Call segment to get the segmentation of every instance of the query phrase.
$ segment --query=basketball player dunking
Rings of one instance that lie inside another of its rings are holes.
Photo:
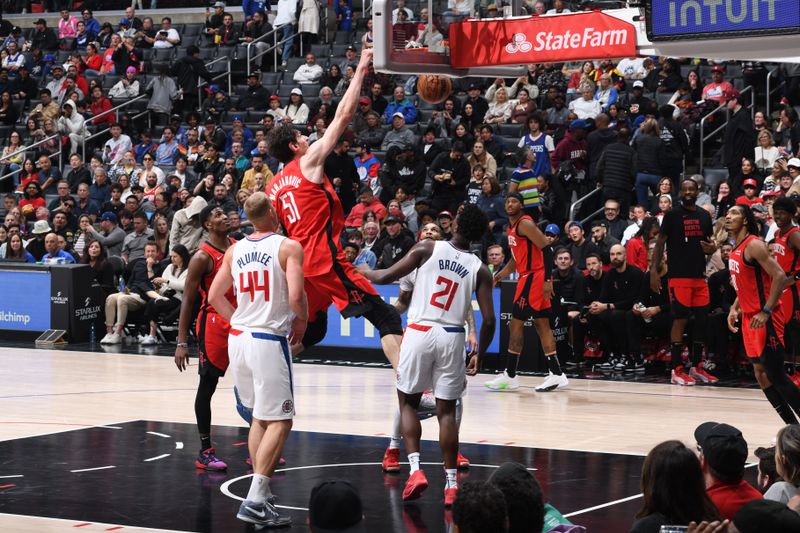
[[[289,342],[302,338],[306,328],[308,308],[303,286],[303,250],[298,243],[276,234],[277,217],[267,196],[258,191],[245,202],[245,213],[256,231],[228,249],[210,291],[209,300],[221,317],[230,321],[229,345],[231,370],[242,404],[253,412],[248,442],[254,473],[246,500],[241,504],[237,517],[246,522],[269,527],[290,525],[292,519],[278,514],[270,486],[270,481],[291,428],[294,411],[292,368]],[[233,286],[236,297],[236,308],[226,297]]]
[[[324,136],[310,146],[307,137],[288,124],[273,128],[268,136],[269,152],[285,165],[268,186],[267,191],[288,236],[302,245],[305,256],[304,264],[305,286],[309,307],[309,323],[304,337],[293,344],[292,349],[295,353],[324,339],[327,327],[327,310],[332,302],[344,317],[363,316],[372,323],[379,332],[384,353],[392,366],[396,367],[399,355],[402,325],[399,313],[379,296],[372,285],[348,262],[342,249],[339,237],[344,227],[344,216],[341,203],[331,183],[324,173],[324,163],[353,117],[359,97],[360,88],[372,57],[372,50],[364,49],[355,75],[337,108],[336,113]]]
[[[512,257],[503,269],[494,275],[495,284],[506,277],[516,269],[518,278],[509,332],[509,343],[505,371],[494,379],[485,383],[486,388],[495,391],[516,391],[519,387],[516,371],[524,340],[524,323],[532,318],[547,361],[549,374],[543,383],[534,389],[538,392],[547,392],[568,387],[568,380],[561,370],[557,355],[556,342],[550,326],[551,299],[553,291],[551,274],[553,266],[552,255],[548,241],[529,215],[523,213],[523,198],[517,191],[506,194],[505,209],[509,217],[508,239]]]
[[[735,324],[741,317],[741,328],[745,351],[754,368],[756,378],[766,397],[785,423],[798,424],[795,414],[800,414],[800,392],[788,377],[784,368],[784,313],[779,301],[787,278],[778,263],[770,255],[766,244],[758,237],[758,227],[752,211],[747,206],[735,205],[729,209],[725,219],[726,227],[735,243],[729,258],[730,281],[738,295],[728,314],[728,326],[735,334],[739,329]]]
[[[800,228],[794,225],[796,206],[794,200],[782,196],[774,202],[772,207],[773,217],[778,228],[775,234],[773,247],[775,259],[787,276],[794,277],[800,268]],[[780,303],[783,310],[785,321],[785,344],[790,354],[792,364],[800,351],[800,296],[799,291],[800,281],[795,280],[790,283],[781,296]],[[792,380],[796,385],[800,385],[800,373],[795,369],[791,376]]]
[[[202,298],[200,310],[196,325],[196,332],[199,344],[199,363],[198,370],[200,377],[194,405],[201,445],[200,452],[195,462],[196,467],[208,470],[225,470],[228,466],[217,457],[211,442],[211,399],[216,389],[220,377],[224,376],[228,363],[228,335],[229,323],[217,313],[208,300],[208,291],[221,265],[225,253],[232,241],[228,238],[229,224],[227,217],[221,208],[209,206],[201,211],[199,218],[201,225],[208,231],[209,237],[194,254],[189,263],[180,313],[177,344],[174,359],[179,371],[186,370],[188,363],[188,348],[187,339],[196,295],[199,289]],[[226,296],[235,303],[233,290]]]
[[[445,465],[446,485],[444,496],[445,506],[451,506],[456,497],[457,481],[458,430],[455,419],[456,401],[460,399],[466,386],[465,374],[475,375],[479,369],[481,360],[494,335],[495,321],[492,294],[492,279],[489,270],[469,249],[470,243],[480,241],[488,228],[487,216],[477,206],[467,205],[457,217],[451,242],[424,240],[415,245],[404,257],[389,269],[364,272],[371,281],[381,284],[393,282],[417,269],[416,282],[408,313],[408,324],[403,339],[397,371],[397,387],[401,413],[401,426],[411,472],[403,493],[403,500],[417,499],[429,484],[420,466],[420,449],[421,427],[417,412],[423,391],[433,389],[440,428],[439,439]],[[478,351],[470,357],[470,364],[466,366],[464,322],[468,313],[472,313],[472,292],[476,293],[482,319]]]

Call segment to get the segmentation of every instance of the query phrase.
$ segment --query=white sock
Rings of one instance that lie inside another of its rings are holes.
[[[266,476],[258,474],[253,474],[253,476],[246,500],[261,503],[266,501],[268,497],[272,495],[269,484],[270,478]]]
[[[399,449],[400,447],[402,435],[400,425],[400,414],[399,409],[395,415],[393,422],[392,434],[389,446],[390,449]]]
[[[445,469],[446,479],[446,488],[457,488],[457,469]]]
[[[408,454],[408,458],[410,466],[410,472],[413,473],[420,469],[420,452],[415,452]]]

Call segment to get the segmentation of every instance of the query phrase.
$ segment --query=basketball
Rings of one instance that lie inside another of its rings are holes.
[[[437,104],[442,102],[452,93],[452,83],[449,77],[434,75],[422,75],[418,77],[417,86],[417,93],[421,99],[431,104]]]

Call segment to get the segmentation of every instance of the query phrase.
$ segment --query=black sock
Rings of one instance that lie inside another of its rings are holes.
[[[200,437],[201,443],[201,451],[204,451],[212,447],[210,435],[205,435],[207,436],[202,436]]]
[[[506,359],[506,374],[511,378],[515,378],[519,359],[519,355],[511,352],[507,352]]]
[[[786,424],[798,424],[798,421],[789,405],[774,386],[771,386],[763,390],[764,394],[775,410]]]
[[[691,356],[691,361],[694,366],[698,366],[702,359],[702,355],[704,346],[702,343],[695,342],[692,349]]]
[[[671,358],[672,368],[674,369],[679,366],[683,365],[682,357],[683,343],[671,343]]]
[[[546,358],[549,370],[555,375],[562,375],[562,371],[556,353],[546,355]]]

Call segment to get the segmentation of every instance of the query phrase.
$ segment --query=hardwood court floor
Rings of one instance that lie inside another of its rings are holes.
[[[532,390],[542,379],[522,377],[523,389],[517,393],[489,393],[482,386],[491,376],[482,374],[470,379],[461,434],[463,442],[497,445],[484,455],[495,463],[527,456],[511,449],[528,448],[628,455],[632,460],[620,477],[608,472],[571,471],[571,479],[598,477],[604,483],[620,485],[594,494],[594,504],[609,508],[612,501],[637,496],[638,480],[630,471],[655,443],[676,437],[693,446],[692,430],[701,422],[712,420],[733,424],[742,430],[751,450],[770,443],[781,423],[759,390],[705,387],[682,388],[657,384],[572,380],[568,390],[540,395]],[[170,357],[2,348],[0,354],[3,379],[0,388],[0,442],[36,436],[58,444],[58,433],[141,420],[194,425],[193,403],[197,378],[195,365],[180,375]],[[294,429],[301,432],[372,436],[389,433],[396,403],[393,374],[389,369],[341,367],[299,364],[294,367],[297,412]],[[230,378],[221,381],[213,403],[214,425],[232,427],[219,434],[244,435],[245,425],[235,411]],[[0,531],[75,531],[76,522],[0,514]],[[551,491],[555,506],[574,514],[575,523],[599,523],[586,508],[576,508],[569,500],[555,501],[557,492]],[[80,527],[84,530],[135,530],[136,521],[116,520],[102,520]],[[1,502],[19,489],[0,463],[0,513],[6,512]],[[384,440],[358,441],[373,450],[379,462]],[[190,426],[182,426],[188,452],[197,449]],[[435,422],[423,423],[423,438],[436,439]],[[635,500],[624,503],[626,516],[632,516],[639,504]],[[423,461],[440,461],[434,445]],[[537,463],[537,477],[556,480]],[[48,460],[59,461],[59,453],[56,446]],[[26,489],[47,493],[46,484]],[[470,447],[476,455],[488,448]],[[198,530],[190,522],[181,530]],[[604,456],[603,462],[613,464],[616,460]],[[41,513],[24,513],[50,516],[44,508]],[[295,464],[303,461],[303,457],[294,457]],[[194,470],[187,459],[186,470]]]

